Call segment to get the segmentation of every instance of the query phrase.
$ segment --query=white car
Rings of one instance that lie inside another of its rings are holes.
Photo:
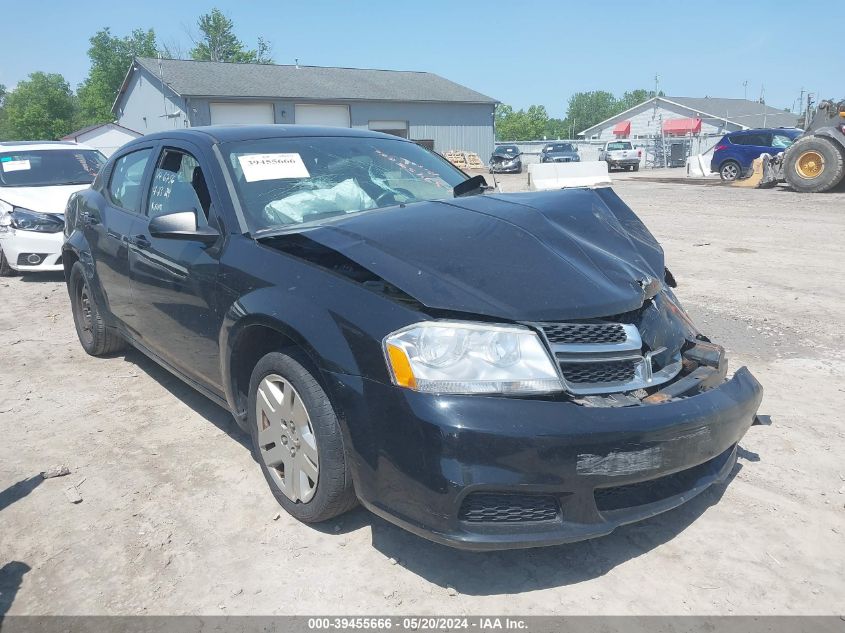
[[[74,143],[37,141],[39,142],[0,142],[0,276],[12,275],[17,271],[59,271],[63,269],[61,261],[65,208],[70,194],[90,186],[106,159],[98,150]]]

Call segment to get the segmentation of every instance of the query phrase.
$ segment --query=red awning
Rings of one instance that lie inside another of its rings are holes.
[[[676,119],[670,119],[663,122],[663,132],[667,134],[674,134],[678,135],[691,134],[699,134],[701,131],[701,119],[695,118],[680,118]]]
[[[631,124],[630,120],[626,120],[616,124],[613,130],[613,134],[619,136],[627,136],[630,134]]]

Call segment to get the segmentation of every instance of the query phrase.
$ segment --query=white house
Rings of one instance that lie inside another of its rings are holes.
[[[799,115],[762,104],[743,99],[675,97],[662,96],[649,99],[640,104],[580,132],[584,139],[605,140],[619,138],[635,140],[660,137],[718,136],[731,131],[754,128],[795,127],[798,123]]]
[[[62,139],[87,145],[100,151],[108,157],[124,144],[142,135],[135,131],[115,123],[104,123],[86,127],[66,135]]]

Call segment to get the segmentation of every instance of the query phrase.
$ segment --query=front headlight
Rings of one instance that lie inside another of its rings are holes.
[[[561,391],[562,385],[552,360],[536,333],[524,327],[439,321],[418,323],[388,335],[383,342],[386,359],[393,383],[399,386],[427,393],[474,394],[480,393],[533,394]]]
[[[15,207],[11,213],[11,226],[16,229],[35,232],[54,233],[62,231],[64,227],[64,222],[55,216],[33,211],[19,207]]]

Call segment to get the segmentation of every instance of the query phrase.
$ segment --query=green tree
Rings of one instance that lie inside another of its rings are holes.
[[[53,140],[61,138],[72,130],[75,110],[75,99],[69,85],[60,74],[48,74],[41,71],[30,74],[28,80],[21,81],[13,91],[6,96],[4,106],[5,126],[8,137],[12,140]]]
[[[112,121],[114,117],[111,110],[115,99],[134,57],[153,57],[157,55],[156,37],[153,30],[135,29],[130,35],[123,37],[113,36],[107,26],[97,32],[90,40],[88,54],[91,64],[88,78],[78,88],[79,108],[78,125],[84,125]]]
[[[242,63],[272,63],[271,48],[270,43],[262,37],[258,37],[258,47],[253,50],[247,49],[234,33],[234,22],[217,8],[213,8],[210,13],[200,16],[197,23],[200,33],[200,39],[189,53],[194,60],[203,60]]]
[[[527,110],[514,111],[512,107],[501,103],[496,110],[496,131],[498,139],[504,141],[517,141],[542,139],[546,132],[549,120],[545,107],[541,105],[532,105]]]
[[[622,111],[619,107],[619,103],[612,93],[606,91],[576,92],[569,99],[566,117],[574,127],[576,134],[591,126],[615,115]]]

